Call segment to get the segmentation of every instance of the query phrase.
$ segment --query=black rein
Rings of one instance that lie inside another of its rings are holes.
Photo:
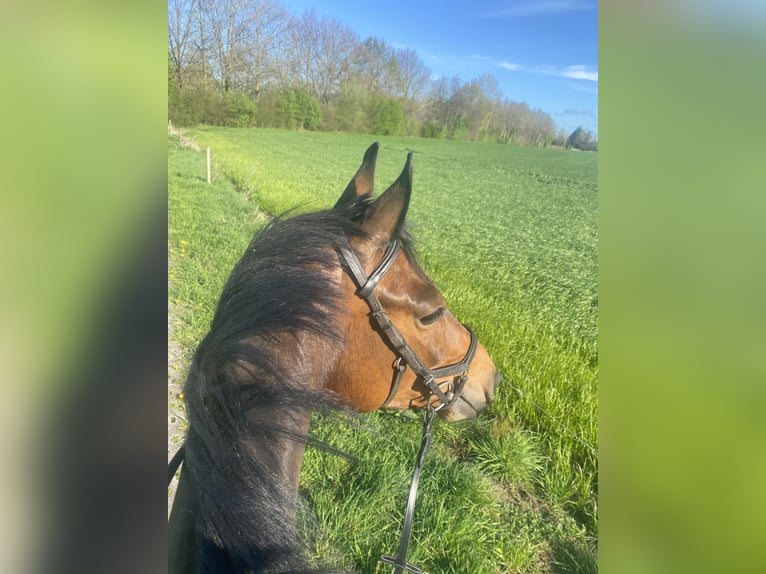
[[[391,321],[374,292],[375,288],[393,264],[401,248],[399,240],[394,240],[388,247],[381,261],[368,278],[353,249],[348,245],[337,248],[340,259],[350,273],[358,288],[356,294],[366,300],[382,333],[399,356],[394,365],[395,372],[393,385],[383,407],[391,401],[397,391],[406,368],[411,368],[423,381],[440,404],[434,407],[429,397],[424,410],[424,426],[421,444],[411,482],[398,553],[396,557],[382,555],[380,561],[395,566],[395,574],[401,574],[405,571],[415,574],[423,574],[421,569],[407,562],[407,557],[420,475],[431,444],[431,431],[436,412],[451,405],[459,399],[468,376],[468,369],[477,348],[477,338],[470,326],[464,325],[470,336],[469,350],[459,363],[433,369],[427,367],[407,343],[401,333]],[[185,456],[183,444],[170,461],[168,468],[168,485]],[[437,379],[453,376],[451,381],[438,383]],[[449,390],[443,392],[442,385],[447,385]]]
[[[338,248],[340,258],[346,265],[358,288],[356,294],[366,300],[376,321],[384,336],[399,355],[394,364],[394,381],[388,397],[382,406],[387,406],[396,393],[406,368],[411,368],[424,382],[440,404],[434,407],[429,396],[424,411],[424,428],[416,465],[411,482],[397,557],[386,555],[381,556],[380,560],[395,567],[394,574],[401,574],[405,571],[415,574],[423,574],[421,569],[407,562],[407,557],[420,475],[431,444],[431,430],[436,411],[449,406],[459,399],[467,379],[469,366],[477,347],[477,338],[470,326],[464,325],[470,336],[469,350],[459,363],[433,369],[427,367],[407,343],[403,336],[390,319],[374,293],[374,289],[391,267],[401,248],[399,240],[394,239],[388,247],[381,261],[368,278],[357,256],[349,245]],[[439,383],[435,380],[453,376],[453,380]],[[441,386],[446,384],[450,388],[445,394]]]

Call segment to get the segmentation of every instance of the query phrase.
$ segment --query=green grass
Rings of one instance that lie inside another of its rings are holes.
[[[488,144],[380,137],[376,179],[379,192],[399,174],[408,150],[414,151],[414,191],[408,216],[425,269],[434,278],[456,316],[472,325],[509,384],[501,387],[492,406],[473,424],[436,424],[433,450],[422,477],[410,559],[428,572],[591,572],[596,570],[597,508],[597,460],[577,436],[595,446],[597,442],[597,187],[596,155]],[[205,332],[224,281],[254,232],[264,223],[256,208],[273,213],[322,209],[331,206],[357,168],[372,136],[217,128],[186,131],[199,146],[211,145],[215,177],[212,186],[204,183],[204,155],[169,143],[169,256],[171,264],[170,296],[185,311],[179,341],[191,353]],[[318,557],[329,557],[365,572],[389,572],[375,563],[379,554],[395,552],[420,431],[419,419],[387,413],[366,414],[364,428],[317,419],[312,430],[318,437],[358,457],[357,463],[308,449],[300,482],[308,504],[304,520]],[[555,421],[535,407],[528,398],[556,417]]]

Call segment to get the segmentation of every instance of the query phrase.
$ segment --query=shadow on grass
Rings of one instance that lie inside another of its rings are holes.
[[[565,539],[555,540],[552,546],[551,551],[552,572],[559,574],[597,574],[598,570],[597,557],[589,548],[585,547],[581,540]]]

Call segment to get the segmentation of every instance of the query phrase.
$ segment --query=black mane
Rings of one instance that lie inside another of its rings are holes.
[[[274,336],[308,332],[330,341],[337,340],[338,292],[326,271],[339,265],[335,248],[345,244],[349,237],[363,236],[360,224],[370,203],[369,195],[358,200],[350,207],[275,219],[255,236],[224,287],[209,332],[198,347],[185,388],[189,422],[186,442],[185,468],[198,491],[199,513],[197,527],[202,572],[309,572],[294,525],[293,508],[283,485],[276,481],[272,466],[252,454],[262,448],[269,459],[269,445],[286,438],[303,443],[308,440],[295,421],[310,411],[346,409],[337,396],[327,391],[310,389],[301,373],[307,372],[298,356],[288,370],[280,359]],[[409,257],[413,252],[407,233],[400,234]]]
[[[371,203],[370,195],[360,198],[347,209],[336,209],[303,214],[288,218],[277,218],[253,238],[245,253],[233,270],[224,288],[208,334],[201,346],[221,347],[235,344],[243,339],[265,333],[288,331],[308,330],[323,336],[333,337],[333,315],[336,310],[336,294],[323,275],[323,270],[337,266],[338,260],[335,249],[346,244],[347,238],[365,236],[359,225]],[[415,259],[413,241],[403,228],[397,236],[409,258]]]

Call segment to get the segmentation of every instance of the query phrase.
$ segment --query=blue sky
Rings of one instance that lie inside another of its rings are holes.
[[[357,33],[361,39],[371,36],[379,37],[394,46],[415,49],[434,75],[457,76],[468,81],[487,72],[495,77],[505,97],[541,109],[551,115],[557,126],[571,131],[579,125],[598,134],[597,0],[434,1],[404,0],[282,0],[296,15],[314,6],[318,15],[334,17]]]

